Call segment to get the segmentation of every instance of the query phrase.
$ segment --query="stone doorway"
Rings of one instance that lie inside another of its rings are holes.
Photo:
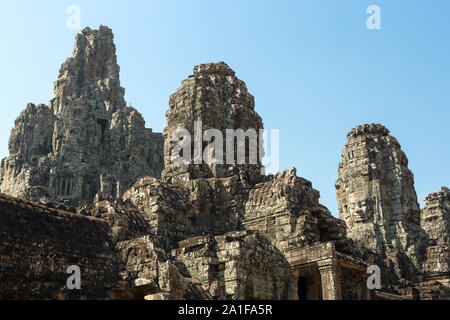
[[[294,271],[294,275],[298,282],[298,286],[297,291],[299,300],[313,300],[370,299],[367,288],[365,284],[366,271],[367,267],[366,263],[343,253],[336,251],[333,242],[325,242],[302,248],[293,248],[287,252],[287,259]]]

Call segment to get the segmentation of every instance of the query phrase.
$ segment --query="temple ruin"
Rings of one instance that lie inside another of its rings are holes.
[[[163,166],[162,148],[163,142],[162,134],[153,132],[145,127],[145,122],[138,111],[126,105],[124,98],[125,90],[120,85],[116,51],[111,30],[102,26],[97,30],[86,29],[76,37],[74,50],[71,57],[62,64],[58,79],[54,85],[55,98],[50,101],[49,106],[29,104],[16,120],[9,141],[9,156],[1,161],[0,191],[18,197],[40,201],[66,202],[73,206],[90,202],[98,192],[107,193],[116,198],[120,197],[137,179],[146,176],[160,177]]]
[[[85,29],[76,37],[73,55],[62,66],[55,88],[55,98],[46,106],[29,104],[16,120],[9,142],[10,155],[0,163],[0,299],[216,299],[230,300],[253,299],[347,300],[386,299],[442,299],[450,297],[449,266],[450,193],[447,187],[426,197],[426,208],[420,209],[407,159],[398,142],[383,125],[375,124],[359,126],[351,130],[343,150],[336,186],[339,220],[320,202],[320,195],[311,182],[298,176],[295,168],[272,175],[263,174],[262,162],[217,164],[195,163],[195,148],[191,149],[193,161],[182,164],[172,162],[173,134],[180,127],[194,135],[194,122],[201,121],[203,129],[214,128],[223,133],[228,129],[263,129],[264,125],[245,83],[223,62],[198,65],[170,98],[164,134],[152,133],[137,110],[126,106],[123,89],[120,84],[112,31],[101,25],[98,30]],[[72,265],[81,266],[83,286],[81,290],[68,290],[66,268]],[[367,288],[368,267],[375,264],[381,268],[382,287],[377,290]],[[260,141],[255,144],[248,141],[245,146],[246,154],[252,149],[264,154]]]

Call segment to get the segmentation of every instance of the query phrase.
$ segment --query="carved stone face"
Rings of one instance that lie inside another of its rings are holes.
[[[364,222],[368,220],[372,217],[373,213],[372,201],[370,197],[362,197],[364,198],[356,199],[351,203],[350,208],[350,212],[349,212],[352,219],[354,223],[363,222]]]

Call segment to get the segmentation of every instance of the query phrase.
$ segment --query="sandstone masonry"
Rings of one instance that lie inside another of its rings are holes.
[[[319,202],[320,194],[309,181],[298,176],[295,168],[272,175],[264,175],[260,161],[249,163],[249,151],[264,154],[259,141],[246,141],[246,163],[218,164],[195,164],[195,148],[191,147],[192,161],[181,165],[172,161],[173,133],[180,127],[194,135],[194,123],[201,121],[203,130],[216,128],[225,136],[228,129],[263,129],[263,122],[256,110],[253,96],[231,68],[223,62],[198,65],[170,98],[164,137],[145,128],[141,114],[125,104],[111,30],[100,25],[99,30],[84,29],[76,38],[73,55],[62,65],[59,77],[55,84],[55,98],[46,106],[29,104],[16,121],[9,142],[10,156],[2,160],[0,170],[1,186],[0,203],[0,298],[27,299],[318,299],[439,299],[450,297],[449,256],[450,196],[447,187],[427,197],[425,209],[420,210],[408,161],[396,139],[381,125],[358,126],[349,133],[336,184],[340,219],[333,217],[328,209]],[[65,269],[72,264],[80,265],[85,283],[81,292],[67,291]],[[371,293],[366,286],[368,264],[378,264],[382,270],[382,289]]]
[[[55,98],[50,101],[49,106],[29,104],[16,120],[9,141],[9,157],[2,160],[0,174],[0,191],[15,196],[34,200],[53,201],[80,204],[90,202],[99,191],[118,197],[140,177],[149,176],[159,177],[163,167],[162,152],[162,135],[145,128],[145,123],[139,112],[131,107],[127,107],[124,98],[124,89],[120,86],[119,73],[111,29],[101,26],[98,30],[84,29],[82,33],[77,35],[72,57],[62,64],[58,79],[55,83]]]
[[[408,160],[396,139],[389,134],[389,130],[380,124],[368,124],[352,129],[347,136],[348,140],[342,151],[342,160],[339,166],[336,188],[339,211],[339,217],[348,225],[347,234],[365,253],[365,259],[380,266],[385,286],[410,285],[429,279],[437,279],[446,285],[448,280],[448,265],[449,261],[448,248],[448,188],[443,188],[441,192],[430,194],[426,199],[426,207],[421,211],[418,204],[412,172],[408,168]]]

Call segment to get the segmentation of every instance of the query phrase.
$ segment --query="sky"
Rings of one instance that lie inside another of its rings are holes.
[[[409,160],[409,168],[414,172],[416,189],[421,208],[426,195],[450,184],[450,128],[450,40],[450,2],[446,0],[421,1],[389,0],[305,0],[281,1],[247,0],[207,1],[203,0],[123,1],[63,1],[12,1],[0,0],[0,31],[1,39],[0,62],[0,157],[8,156],[8,138],[15,119],[29,102],[47,104],[53,96],[53,83],[57,78],[60,65],[71,55],[75,36],[80,30],[69,28],[67,22],[73,15],[66,10],[74,4],[80,9],[81,28],[105,25],[114,31],[122,87],[126,89],[125,100],[143,115],[147,126],[160,133],[166,125],[165,118],[169,97],[192,72],[194,66],[202,63],[225,61],[246,84],[250,93],[255,96],[256,110],[262,118],[266,129],[280,129],[280,170],[296,167],[298,175],[312,181],[313,187],[321,192],[321,202],[337,217],[337,206],[334,185],[346,135],[353,127],[366,123],[382,123],[400,143]],[[369,29],[366,23],[371,14],[365,10],[375,4],[380,10],[380,29]]]

